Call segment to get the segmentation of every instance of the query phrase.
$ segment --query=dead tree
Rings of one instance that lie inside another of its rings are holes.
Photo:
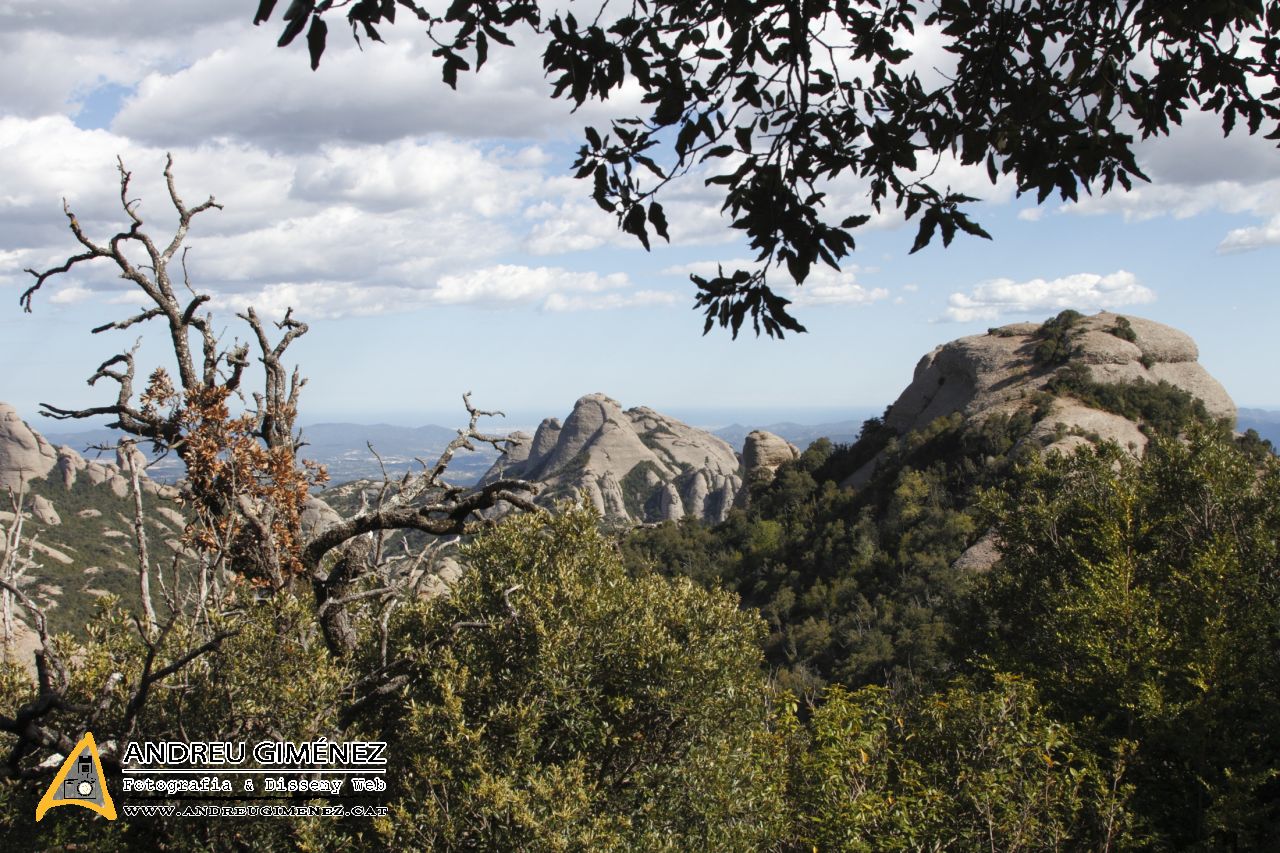
[[[130,174],[118,161],[120,200],[128,226],[103,242],[88,236],[65,200],[63,206],[72,233],[84,251],[45,271],[27,270],[35,279],[19,301],[30,312],[34,296],[47,281],[81,264],[106,260],[146,296],[148,303],[138,314],[94,328],[95,334],[159,320],[165,325],[177,381],[164,369],[153,372],[140,392],[135,374],[135,347],[104,362],[88,381],[109,380],[117,385],[114,402],[84,409],[68,409],[42,403],[43,414],[60,420],[109,415],[113,427],[180,457],[188,470],[182,496],[196,519],[187,532],[193,546],[215,556],[213,568],[272,591],[292,591],[301,583],[310,587],[326,642],[334,655],[347,656],[357,644],[348,608],[371,569],[373,550],[368,533],[407,528],[440,536],[470,533],[485,522],[485,512],[502,503],[533,510],[534,485],[518,480],[501,480],[477,489],[455,488],[443,478],[454,453],[482,441],[499,447],[505,439],[478,431],[478,417],[495,413],[478,411],[464,395],[470,421],[432,467],[404,479],[393,497],[304,539],[300,518],[311,486],[325,477],[322,470],[298,462],[297,401],[306,379],[285,367],[286,348],[309,330],[289,309],[275,326],[280,336],[273,342],[267,328],[252,308],[236,315],[248,325],[251,341],[222,348],[206,305],[212,297],[191,288],[183,244],[194,218],[220,206],[212,197],[190,208],[177,193],[170,156],[163,168],[169,199],[178,215],[178,228],[163,246],[146,232],[137,201],[129,198]],[[247,395],[243,387],[252,352],[263,369],[262,388]],[[253,400],[238,417],[229,409],[234,399]],[[130,251],[144,253],[148,263],[139,266],[130,259]]]

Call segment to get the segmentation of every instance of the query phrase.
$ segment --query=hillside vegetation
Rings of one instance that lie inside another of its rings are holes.
[[[346,586],[348,599],[376,604],[350,611],[351,650],[338,654],[317,625],[323,607],[309,589],[229,578],[214,609],[170,614],[162,631],[146,632],[130,600],[103,596],[81,636],[55,640],[67,673],[57,703],[41,705],[50,688],[13,663],[0,668],[0,722],[37,718],[47,730],[83,728],[85,707],[110,740],[385,740],[391,760],[383,819],[195,821],[166,818],[91,824],[56,810],[32,833],[40,752],[3,733],[15,772],[0,787],[0,841],[12,851],[94,844],[108,849],[755,850],[1272,850],[1280,841],[1280,602],[1280,463],[1257,435],[1237,437],[1186,390],[1153,382],[1116,390],[1079,370],[1068,319],[1058,318],[1068,356],[1024,368],[1043,387],[984,413],[957,410],[901,432],[892,411],[868,421],[852,445],[818,441],[770,471],[740,472],[746,493],[717,525],[689,517],[621,532],[590,503],[515,512],[468,529],[456,553],[464,570],[451,588],[415,586],[414,564],[392,562]],[[75,559],[115,560],[126,588],[128,549],[92,526],[119,507],[88,505],[102,493],[36,484],[58,502]],[[1066,395],[1138,422],[1146,451],[1046,424]],[[361,484],[332,490],[342,518],[361,513]],[[186,661],[153,691],[155,661]]]

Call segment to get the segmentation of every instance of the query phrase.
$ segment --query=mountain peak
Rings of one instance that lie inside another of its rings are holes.
[[[618,520],[649,521],[673,519],[689,514],[711,522],[723,520],[741,487],[738,456],[730,445],[718,437],[643,406],[624,410],[618,401],[600,392],[581,397],[563,423],[553,417],[542,421],[531,440],[526,436],[495,463],[481,482],[490,482],[501,477],[517,477],[544,482],[543,500],[556,500],[583,492],[604,516]]]
[[[959,414],[967,421],[982,421],[994,415],[1012,416],[1034,406],[1036,422],[1029,437],[1048,450],[1069,450],[1089,440],[1109,439],[1140,454],[1148,441],[1138,419],[1104,408],[1089,390],[1108,386],[1167,385],[1202,403],[1208,416],[1234,422],[1238,410],[1224,388],[1198,362],[1198,349],[1192,337],[1177,329],[1142,317],[1103,312],[1088,316],[1066,310],[1043,323],[1014,323],[946,343],[926,354],[917,365],[912,382],[885,413],[885,424],[900,435],[923,430],[938,418]],[[877,461],[872,460],[844,481],[846,485],[859,486],[868,480]]]

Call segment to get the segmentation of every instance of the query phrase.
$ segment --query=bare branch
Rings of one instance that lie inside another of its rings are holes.
[[[132,440],[121,439],[119,443],[120,454],[127,464],[134,504],[134,517],[133,521],[139,574],[139,588],[145,623],[146,634],[149,638],[155,634],[156,619],[150,591],[150,570],[147,539],[144,518],[139,466],[135,457],[136,445]]]

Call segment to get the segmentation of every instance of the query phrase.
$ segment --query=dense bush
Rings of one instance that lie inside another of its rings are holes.
[[[1272,456],[1247,455],[1211,429],[1192,428],[1186,441],[1157,436],[1142,463],[1113,447],[1032,461],[986,499],[1003,545],[1003,562],[985,579],[974,609],[982,629],[973,644],[1001,667],[1036,679],[1054,715],[1085,727],[1094,750],[1102,755],[1124,740],[1137,743],[1129,778],[1135,787],[1134,808],[1156,849],[1273,850],[1280,844],[1280,722],[1275,696],[1280,695],[1280,550],[1280,463]]]
[[[689,520],[633,533],[622,545],[633,570],[683,574],[703,584],[733,590],[765,617],[770,630],[764,646],[768,662],[782,684],[811,699],[831,680],[852,687],[908,681],[936,682],[955,671],[957,655],[949,646],[954,633],[953,611],[973,579],[952,564],[980,534],[971,509],[978,489],[996,483],[1024,449],[1020,443],[1034,423],[1036,401],[1030,401],[1023,412],[993,416],[978,425],[966,425],[959,415],[938,419],[926,429],[900,437],[876,419],[868,421],[858,442],[849,448],[816,441],[797,461],[780,466],[771,482],[752,488],[748,509],[735,509],[723,525],[710,529]],[[879,460],[869,481],[857,491],[840,488],[837,482],[878,455]]]
[[[1074,310],[1067,309],[1043,323],[1033,336],[1038,342],[1033,351],[1032,357],[1035,364],[1043,368],[1049,368],[1065,364],[1079,351],[1073,340],[1078,331],[1083,315]]]
[[[1148,433],[1176,435],[1184,430],[1193,422],[1209,424],[1212,420],[1202,401],[1188,392],[1164,380],[1154,383],[1142,381],[1123,383],[1100,383],[1093,380],[1087,365],[1074,362],[1058,370],[1050,380],[1047,387],[1054,394],[1074,397],[1086,405],[1116,414],[1137,422]]]
[[[1029,681],[998,674],[987,689],[960,681],[937,693],[897,696],[882,688],[866,687],[852,694],[833,687],[811,721],[812,743],[796,767],[799,835],[816,849],[850,851],[989,850],[1112,850],[1130,841],[1125,800],[1131,791],[1123,779],[1124,754],[1102,761],[1080,746],[1071,728],[1048,717]]]
[[[414,607],[398,619],[392,644],[412,662],[412,678],[403,701],[369,724],[393,740],[403,769],[393,793],[393,815],[376,826],[386,845],[399,849],[760,850],[787,833],[785,732],[776,725],[773,696],[761,672],[759,616],[741,610],[732,596],[704,590],[686,579],[627,576],[611,543],[597,531],[598,516],[574,509],[558,517],[528,516],[510,521],[464,550],[470,570],[448,600]]]

